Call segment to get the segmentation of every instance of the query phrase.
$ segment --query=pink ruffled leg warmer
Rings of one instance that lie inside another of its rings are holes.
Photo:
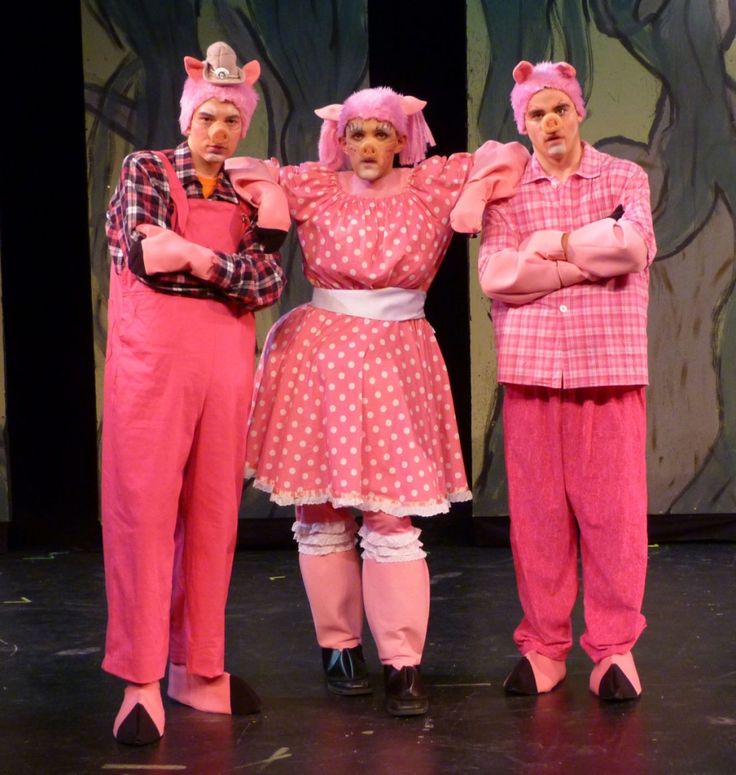
[[[429,607],[429,575],[425,559],[407,562],[381,563],[365,558],[363,562],[363,579],[366,616],[377,647],[382,664],[400,668],[406,666],[415,666],[421,663],[428,625]]]
[[[361,643],[363,624],[363,608],[360,563],[355,547],[356,524],[352,514],[346,509],[334,509],[329,503],[297,507],[297,518],[293,530],[299,549],[299,563],[305,589],[309,602],[318,643],[323,648],[342,650],[355,647]]]
[[[363,592],[366,615],[382,663],[397,668],[420,665],[427,632],[430,602],[430,584],[425,552],[418,538],[420,531],[412,526],[410,519],[369,512],[364,515],[364,524],[360,531],[363,551]]]
[[[360,644],[363,624],[363,607],[359,558],[353,549],[320,556],[299,553],[299,563],[303,581],[309,602],[318,643],[322,648],[341,649],[352,648]]]

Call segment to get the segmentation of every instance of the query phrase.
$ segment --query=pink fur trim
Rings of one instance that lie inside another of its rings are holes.
[[[258,102],[258,95],[253,86],[260,73],[260,66],[255,59],[244,66],[245,82],[229,85],[216,84],[205,80],[201,75],[205,64],[190,57],[185,57],[185,68],[189,76],[184,85],[180,103],[181,110],[179,120],[181,130],[185,135],[190,127],[193,114],[198,107],[211,98],[232,103],[238,110],[242,119],[241,138],[245,136]]]
[[[362,90],[354,93],[342,104],[332,104],[314,111],[323,121],[319,143],[319,159],[322,164],[336,170],[347,168],[347,158],[339,146],[338,138],[343,136],[348,122],[353,118],[376,119],[390,122],[399,134],[408,138],[399,156],[399,162],[404,165],[414,165],[426,158],[426,150],[428,146],[435,145],[435,141],[423,115],[426,102],[415,97],[398,94],[389,87],[377,87]]]
[[[510,99],[518,131],[522,134],[526,134],[525,121],[525,115],[528,103],[532,96],[543,89],[548,88],[560,90],[567,94],[572,101],[578,114],[583,118],[587,114],[581,86],[576,77],[576,71],[573,66],[565,62],[553,62],[545,61],[534,65],[524,60],[517,64],[513,71],[513,76],[515,84],[511,92]]]

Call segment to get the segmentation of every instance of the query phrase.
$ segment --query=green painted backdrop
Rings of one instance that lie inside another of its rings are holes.
[[[588,100],[589,114],[582,135],[603,150],[638,161],[650,175],[659,255],[651,274],[649,428],[648,445],[650,512],[657,514],[729,514],[736,512],[736,305],[734,294],[734,204],[736,200],[736,137],[734,109],[736,5],[728,0],[525,0],[467,0],[469,147],[472,151],[485,138],[518,139],[507,102],[513,65],[520,59],[567,59],[575,64]],[[124,154],[137,147],[169,147],[180,140],[176,121],[185,54],[201,54],[211,40],[227,39],[242,56],[258,58],[264,70],[259,85],[262,101],[241,152],[295,162],[314,157],[319,127],[312,108],[335,101],[367,82],[366,0],[201,0],[84,0],[82,5],[89,178],[90,232],[99,412],[109,263],[104,241],[103,215]],[[475,516],[505,515],[507,511],[497,388],[487,307],[471,268],[472,462]],[[293,234],[283,254],[292,281],[282,302],[259,318],[260,337],[275,317],[308,297]],[[248,489],[242,515],[286,516]],[[470,243],[472,268],[478,240]]]
[[[658,256],[652,269],[649,318],[650,368],[648,449],[649,511],[653,514],[733,514],[736,510],[736,298],[734,294],[734,210],[736,206],[736,124],[734,108],[736,5],[728,0],[673,0],[657,2],[625,2],[618,0],[507,2],[503,0],[469,0],[468,8],[469,148],[475,148],[483,138],[518,139],[508,103],[513,65],[521,58],[533,61],[566,59],[575,65],[586,95],[589,112],[581,135],[600,149],[642,164],[650,179]],[[499,393],[496,381],[488,307],[472,270],[471,289],[472,330],[474,514],[481,515],[507,514]]]

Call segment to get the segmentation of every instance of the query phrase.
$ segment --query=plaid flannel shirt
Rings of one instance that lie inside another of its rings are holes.
[[[561,388],[648,384],[647,353],[647,316],[649,269],[596,281],[586,281],[554,290],[534,301],[516,306],[492,300],[492,318],[498,363],[498,382]],[[620,204],[624,209],[623,219],[629,220],[646,244],[649,264],[657,253],[652,223],[649,186],[646,174],[637,164],[599,152],[586,142],[579,169],[563,183],[545,173],[534,155],[527,165],[517,195],[486,209],[479,258],[480,271],[492,272],[494,255],[509,249],[514,250],[536,230],[553,229],[568,232],[609,216]]]
[[[252,219],[243,236],[237,253],[214,252],[217,258],[213,277],[206,283],[186,272],[138,276],[141,281],[159,291],[186,296],[234,301],[252,310],[272,305],[281,295],[285,282],[278,254],[263,252],[255,237],[255,209]],[[123,162],[119,181],[106,213],[106,232],[111,256],[118,273],[127,265],[133,240],[141,239],[134,227],[144,223],[171,229],[174,206],[169,190],[169,184],[161,161],[152,151],[138,151],[128,155]],[[188,198],[203,198],[201,184],[197,177],[188,145],[185,141],[174,149],[164,151],[174,167]],[[240,205],[240,200],[226,175],[220,175],[211,198]]]

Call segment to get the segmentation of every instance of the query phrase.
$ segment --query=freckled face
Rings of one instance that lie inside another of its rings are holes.
[[[555,89],[543,89],[532,96],[528,104],[525,116],[525,127],[537,156],[543,164],[545,160],[557,165],[574,161],[580,150],[580,133],[579,129],[582,119],[577,113],[572,102],[566,93]]]
[[[388,174],[393,167],[394,157],[403,149],[406,139],[404,135],[399,135],[391,123],[374,119],[357,119],[350,120],[346,127],[344,136],[339,138],[339,144],[348,157],[351,167],[356,175],[365,181],[376,181]]]

